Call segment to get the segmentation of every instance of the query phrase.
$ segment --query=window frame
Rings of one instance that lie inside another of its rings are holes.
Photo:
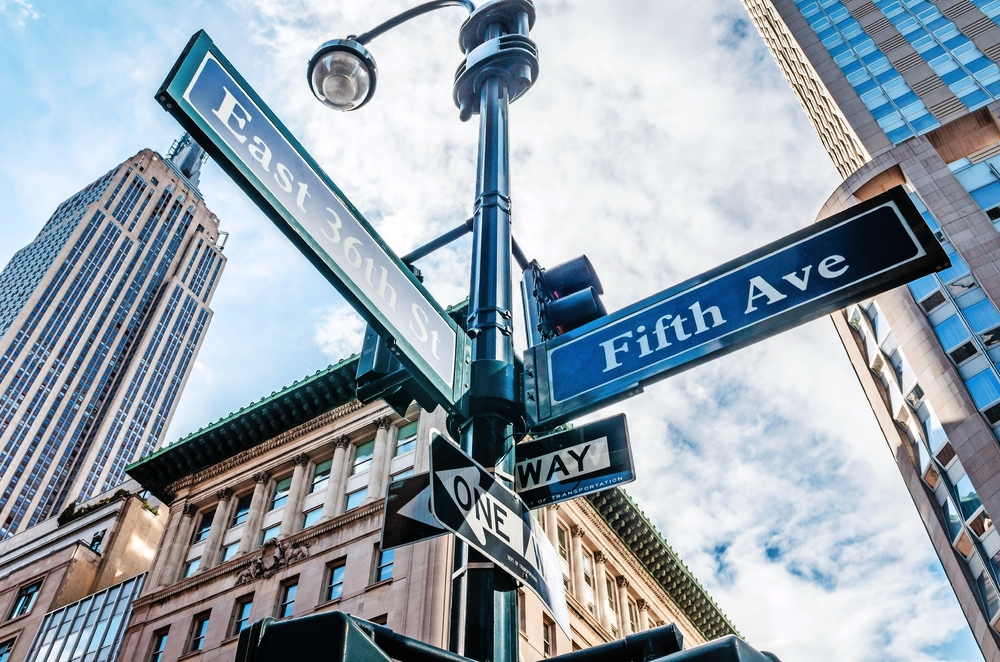
[[[556,639],[554,629],[554,624],[548,617],[543,615],[542,622],[542,650],[543,656],[547,658],[556,656]]]
[[[324,602],[330,602],[343,599],[343,591],[344,581],[346,577],[346,559],[340,559],[327,564],[326,576],[324,582]],[[339,582],[335,582],[336,574],[338,570],[343,571]],[[339,593],[335,596],[332,595],[334,587],[339,587]]]
[[[372,577],[372,584],[375,584],[387,581],[393,580],[394,564],[394,557],[395,549],[386,550],[382,550],[377,543],[375,546],[375,553]],[[388,569],[388,576],[383,578],[383,573]],[[385,561],[388,556],[388,562]]]
[[[371,439],[354,445],[350,476],[354,476],[369,472],[371,469],[374,457],[374,450],[375,440]],[[359,462],[359,453],[362,448],[370,445],[371,449],[371,453],[362,457],[366,458]],[[359,470],[363,465],[364,469]]]
[[[266,512],[272,512],[281,508],[284,508],[287,503],[291,491],[292,475],[275,480],[274,487],[268,502],[268,508]],[[287,487],[282,491],[280,486],[287,482]]]
[[[294,617],[294,609],[297,596],[297,590],[300,578],[296,576],[281,583],[280,588],[280,597],[276,605],[275,618],[279,620]],[[286,615],[281,614],[290,606],[290,612]],[[289,601],[289,592],[293,592]]]
[[[415,451],[419,430],[419,419],[412,421],[408,421],[398,427],[396,431],[396,441],[394,445],[393,458],[398,457],[411,452]],[[413,426],[413,430],[412,435],[403,436],[403,431],[411,426]],[[401,450],[401,446],[407,446],[406,450]]]
[[[236,599],[229,628],[229,636],[234,637],[239,636],[243,629],[250,626],[254,595],[252,593]],[[240,619],[242,608],[249,606],[249,610],[244,619]],[[241,623],[245,624],[245,627],[238,627]]]
[[[191,543],[193,545],[203,542],[209,537],[212,525],[215,517],[218,513],[218,508],[211,508],[199,513],[199,524],[194,530]]]
[[[10,662],[10,657],[13,651],[14,644],[16,643],[16,637],[0,642],[0,662]]]
[[[211,611],[198,613],[193,618],[188,643],[186,650],[188,654],[205,650],[204,646],[208,631],[208,626],[210,625]],[[198,633],[200,625],[204,627],[204,631],[199,635]]]
[[[367,499],[367,485],[345,495],[345,506],[344,513],[348,512],[357,508]],[[359,494],[362,495],[359,500],[352,507],[352,498]]]
[[[251,492],[236,498],[236,503],[233,514],[229,522],[228,528],[233,528],[245,524],[248,518],[252,502],[253,493]],[[241,510],[240,505],[245,498],[247,501],[246,510]]]
[[[150,642],[149,652],[147,658],[148,662],[162,662],[168,640],[169,630],[169,626],[153,632]]]
[[[281,525],[280,522],[261,529],[261,538],[260,545],[262,545],[268,540],[273,538],[277,538],[278,533],[280,532],[280,527]],[[266,532],[274,530],[275,534],[269,537]]]
[[[30,614],[36,603],[44,582],[44,578],[38,578],[20,585],[14,599],[6,620],[10,621]],[[28,598],[26,606],[18,613],[21,602],[24,597]]]
[[[314,466],[312,477],[310,482],[309,495],[326,489],[329,485],[332,469],[332,458],[316,463]],[[320,468],[325,465],[325,473],[320,473]]]
[[[182,567],[182,579],[186,579],[197,573],[200,568],[201,556],[185,561]]]

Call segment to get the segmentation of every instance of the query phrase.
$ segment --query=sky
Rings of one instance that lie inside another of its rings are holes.
[[[785,661],[982,660],[830,320],[826,317],[651,386],[644,394],[588,418],[626,413],[639,477],[627,489],[746,639]],[[514,236],[530,257],[549,267],[585,253],[597,267],[612,312],[809,224],[841,180],[739,1],[540,0],[532,37],[539,46],[541,67],[538,83],[510,108]],[[451,97],[451,81],[462,56],[456,38],[465,11],[454,7],[417,19],[370,43],[380,74],[374,99],[357,113],[334,113],[313,99],[304,79],[307,59],[322,41],[363,31],[416,3],[411,0],[56,1],[0,0],[0,204],[0,265],[32,238],[60,202],[145,146],[165,152],[181,130],[152,97],[192,33],[205,28],[228,58],[399,255],[458,225],[472,214],[478,122],[461,123]],[[166,439],[171,442],[359,349],[363,322],[214,163],[207,164],[200,187],[229,237],[227,267],[213,301],[214,319]],[[468,293],[470,244],[467,237],[419,262],[431,293],[444,305],[461,301]]]

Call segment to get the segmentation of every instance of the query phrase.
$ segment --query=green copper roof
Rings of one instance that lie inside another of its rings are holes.
[[[593,507],[633,553],[636,557],[705,638],[711,640],[730,634],[740,636],[735,628],[631,498],[621,488],[613,488],[586,497]]]
[[[335,364],[319,371],[225,417],[127,466],[126,472],[159,499],[169,504],[173,497],[165,488],[175,481],[202,470],[300,425],[355,399],[355,378],[358,361],[356,354]]]

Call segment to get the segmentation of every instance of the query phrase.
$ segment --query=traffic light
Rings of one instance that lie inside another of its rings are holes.
[[[381,398],[400,416],[404,416],[407,409],[414,400],[425,410],[430,411],[437,407],[436,400],[412,378],[406,369],[391,352],[388,345],[370,325],[366,329],[362,350],[356,375],[356,392],[359,401],[365,404]]]
[[[529,344],[534,345],[576,328],[607,314],[606,308],[600,298],[604,291],[593,265],[584,255],[549,269],[543,269],[534,260],[525,271],[522,284],[528,329]]]

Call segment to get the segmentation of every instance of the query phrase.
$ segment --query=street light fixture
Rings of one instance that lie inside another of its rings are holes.
[[[377,78],[377,66],[372,54],[363,46],[376,37],[408,20],[437,9],[452,6],[465,7],[471,15],[476,9],[470,0],[433,0],[402,13],[361,35],[328,41],[320,46],[310,59],[307,70],[307,78],[314,95],[323,103],[333,109],[346,112],[359,108],[369,101],[374,94]]]

